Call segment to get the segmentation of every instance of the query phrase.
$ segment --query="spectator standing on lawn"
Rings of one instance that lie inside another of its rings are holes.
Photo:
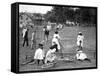
[[[33,45],[37,45],[34,43],[36,43],[35,38],[35,31],[32,32],[31,43],[31,49],[33,49]]]
[[[25,28],[24,28],[22,32],[23,38],[23,48],[26,42],[27,47],[28,45],[28,33],[29,29]]]
[[[49,31],[46,26],[43,28],[44,34],[44,40],[48,41],[49,33]]]
[[[77,44],[78,48],[82,48],[81,49],[83,48],[83,44],[84,36],[81,31],[80,33],[79,31],[77,38]]]

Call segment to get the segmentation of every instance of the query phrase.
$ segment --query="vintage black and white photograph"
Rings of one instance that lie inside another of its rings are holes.
[[[97,67],[97,41],[96,43],[97,39],[97,8],[93,7],[78,6],[56,5],[39,5],[30,4],[32,5],[24,4],[19,4],[19,26],[18,24],[19,32],[19,70],[20,72],[27,71],[37,71],[52,70],[71,69],[88,68]]]

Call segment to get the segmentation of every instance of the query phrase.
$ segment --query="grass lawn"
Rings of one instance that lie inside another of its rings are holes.
[[[78,32],[80,32],[80,30],[83,34],[85,38],[84,41],[83,48],[83,52],[85,52],[91,60],[91,63],[87,62],[82,62],[76,61],[75,63],[71,62],[64,62],[58,61],[56,65],[55,66],[55,67],[49,69],[61,69],[76,68],[91,67],[95,67],[96,65],[96,61],[95,57],[96,51],[96,27],[79,27],[75,26],[77,27],[64,27],[61,31],[60,29],[59,33],[61,37],[61,43],[63,46],[64,47],[62,53],[63,51],[63,53],[65,57],[71,55],[69,56],[74,56],[76,52],[75,49],[76,51],[76,41]],[[19,35],[20,39],[20,44],[19,57],[20,55],[19,60],[19,64],[21,64],[22,63],[26,61],[25,56],[26,58],[26,55],[30,56],[34,56],[34,54],[35,50],[31,50],[30,46],[26,47],[27,46],[23,47],[22,46],[22,37],[20,36]],[[27,64],[27,65],[22,66],[20,65],[20,71],[29,71],[40,70],[44,70],[40,68],[42,66],[37,66],[36,64],[32,65]],[[36,37],[37,44],[41,41],[43,40],[43,34],[42,27],[38,27],[38,29]],[[44,48],[45,52],[48,51],[49,47],[51,44],[51,40],[54,33],[54,30],[50,31],[49,41],[44,45]],[[29,32],[29,43],[30,45],[31,34],[33,30],[34,29],[30,29]]]

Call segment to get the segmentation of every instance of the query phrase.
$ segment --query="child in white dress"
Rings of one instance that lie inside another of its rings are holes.
[[[77,46],[82,48],[83,47],[83,43],[84,37],[82,33],[83,32],[79,32],[78,36],[77,37]]]
[[[91,60],[87,57],[86,53],[85,53],[81,50],[77,50],[77,52],[76,56],[75,56],[77,60],[82,61],[86,60],[87,61],[91,62]]]
[[[45,58],[45,63],[52,62],[55,60],[56,56],[55,54],[57,50],[57,45],[55,43],[54,45],[50,47],[50,48],[47,52]]]
[[[53,46],[55,42],[56,45],[57,43],[57,47],[59,51],[61,49],[60,42],[59,44],[60,37],[58,33],[58,32],[57,30],[53,36],[52,43]]]
[[[41,44],[39,44],[39,48],[37,49],[35,53],[34,58],[38,63],[39,66],[40,61],[42,61],[44,65],[44,54],[43,45]]]
[[[42,60],[43,65],[44,64],[44,60],[45,56],[44,55],[43,44],[39,44],[39,48],[37,49],[36,50],[34,56],[35,57],[31,60],[24,63],[23,64],[23,65],[28,64],[33,64],[37,63],[39,65]]]

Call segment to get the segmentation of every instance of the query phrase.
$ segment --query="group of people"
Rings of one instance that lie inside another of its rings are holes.
[[[91,61],[86,54],[87,53],[85,53],[81,50],[83,50],[83,44],[84,36],[81,31],[80,33],[79,31],[77,38],[77,45],[78,49],[76,50],[77,52],[75,56],[76,59],[80,61],[82,61],[86,60],[90,62],[91,62]]]
[[[24,29],[23,27],[22,33],[23,43],[22,44],[24,48],[25,44],[27,45],[25,46],[29,46],[29,36],[28,38],[29,32],[29,30],[26,26]],[[36,41],[35,39],[36,31],[33,31],[31,34],[31,49],[34,49],[33,45],[35,45]]]
[[[44,47],[45,46],[41,43],[38,44],[38,47],[35,52],[34,57],[30,62],[26,62],[32,64],[34,63],[37,63],[39,65],[41,61],[43,65],[44,64],[45,64],[54,62],[57,57],[56,54],[57,52],[61,51],[61,42],[60,44],[61,37],[60,37],[58,29],[57,29],[53,35],[52,39],[52,43],[51,46],[50,46],[48,51],[46,52],[45,53]],[[83,36],[82,32],[79,32],[77,38],[77,48],[78,46],[77,52],[75,56],[75,59],[82,61],[86,60],[90,61],[90,59],[88,59],[87,55],[85,55],[87,54],[82,51],[83,47],[84,34]],[[27,34],[28,36],[27,32],[28,34],[28,29],[24,29],[23,32],[23,39],[24,37],[23,47],[25,45],[25,41],[28,47],[28,40],[27,36],[28,38]],[[43,29],[44,33],[44,37],[46,41],[48,41],[49,31],[47,27],[44,27]],[[31,48],[32,48],[33,43],[34,45],[34,38],[35,34],[33,31],[32,36],[31,41],[32,39]]]
[[[59,36],[58,30],[55,31],[54,35],[53,35],[53,37],[52,37],[52,43],[51,46],[49,47],[49,50],[47,52],[46,51],[44,51],[44,45],[41,43],[38,44],[38,49],[35,50],[34,59],[31,61],[30,62],[37,62],[38,65],[40,62],[43,62],[43,65],[44,63],[48,63],[50,61],[50,62],[53,62],[56,57],[55,53],[59,51],[61,47],[60,47],[60,43],[59,42],[60,41],[60,36]],[[28,46],[28,34],[27,34],[28,31],[27,28],[23,29],[23,34],[24,36],[23,36],[23,40],[25,41],[23,42],[23,48],[26,42],[27,45]],[[48,40],[49,31],[48,28],[46,26],[44,30],[44,35],[46,35],[46,37],[45,37],[45,41],[47,41]],[[31,48],[34,43],[34,36],[35,36],[35,33],[34,32],[32,33],[32,38],[31,38],[31,41],[32,43],[31,43]],[[27,36],[26,35],[27,35]],[[28,63],[29,63],[29,62]]]
[[[60,37],[58,31],[55,31],[54,36],[53,34],[52,42],[51,46],[50,46],[48,51],[47,52],[44,50],[44,46],[41,42],[40,44],[39,42],[38,49],[37,48],[34,55],[34,59],[32,60],[33,64],[35,61],[39,66],[40,61],[41,62],[44,64],[48,63],[49,62],[53,62],[54,61],[56,57],[56,53],[61,50],[59,49],[61,48],[59,42]],[[32,64],[32,63],[31,62],[31,64]]]

